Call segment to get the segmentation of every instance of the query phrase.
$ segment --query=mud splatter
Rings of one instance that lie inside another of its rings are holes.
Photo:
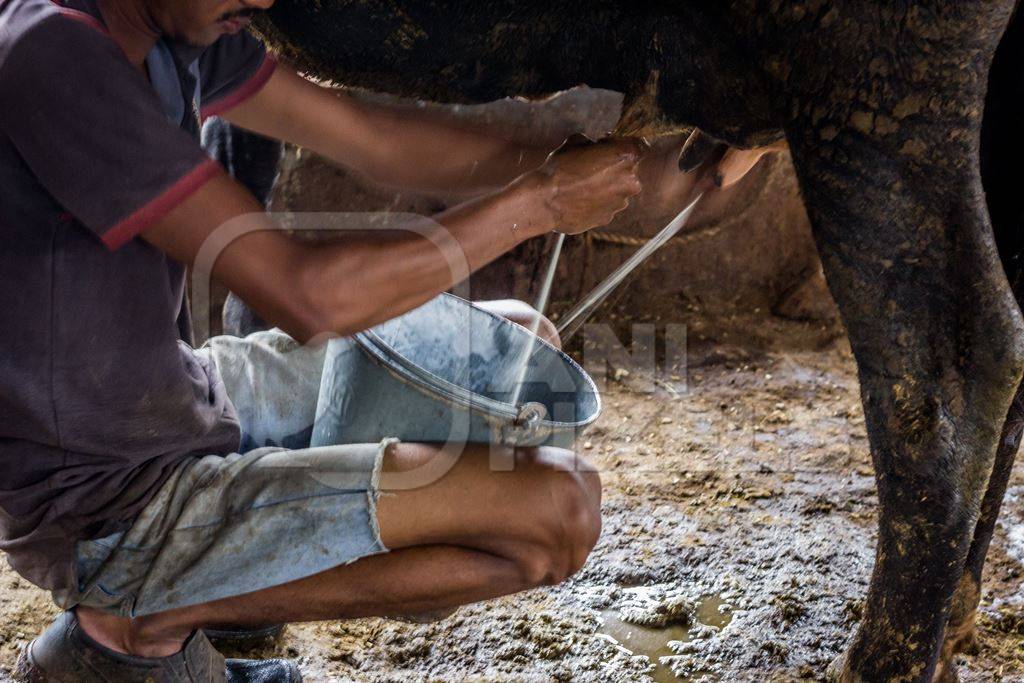
[[[653,666],[650,674],[657,683],[680,680],[688,681],[703,673],[698,666],[692,668],[686,656],[692,649],[691,642],[712,637],[732,621],[732,607],[719,595],[704,596],[695,601],[681,594],[678,587],[644,587],[627,591],[625,602],[619,609],[606,610],[603,615],[603,624],[599,633],[607,636],[633,654],[647,657]]]

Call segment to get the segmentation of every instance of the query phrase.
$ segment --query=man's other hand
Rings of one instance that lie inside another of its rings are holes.
[[[643,191],[638,172],[641,153],[641,143],[629,140],[618,140],[565,149],[552,155],[542,168],[522,178],[520,182],[539,183],[541,192],[551,213],[557,230],[569,234],[577,234],[606,225],[619,213],[628,207],[630,199]]]

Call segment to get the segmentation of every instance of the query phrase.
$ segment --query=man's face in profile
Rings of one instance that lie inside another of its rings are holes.
[[[183,43],[200,47],[205,47],[211,45],[222,36],[240,32],[245,29],[257,13],[267,9],[274,4],[274,0],[150,0],[153,4],[152,13],[158,28],[163,34]]]

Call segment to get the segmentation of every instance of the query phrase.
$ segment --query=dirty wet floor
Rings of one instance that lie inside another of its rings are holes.
[[[738,350],[715,353],[714,364],[690,365],[689,386],[660,382],[650,394],[642,382],[608,384],[605,416],[579,449],[602,468],[606,485],[603,539],[583,572],[565,585],[466,608],[438,624],[414,625],[375,619],[291,627],[279,654],[298,658],[308,681],[552,681],[816,681],[856,627],[871,563],[875,497],[854,368],[846,350],[759,355]],[[1018,467],[990,558],[981,626],[981,653],[961,660],[961,681],[1024,681],[1024,469]],[[6,569],[0,571],[0,671],[9,672],[18,650],[53,614],[46,598]]]

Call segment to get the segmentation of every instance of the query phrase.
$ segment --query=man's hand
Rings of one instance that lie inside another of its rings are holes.
[[[550,212],[557,230],[569,234],[577,234],[608,224],[614,216],[628,207],[630,199],[643,191],[638,174],[641,152],[640,143],[633,141],[613,141],[594,144],[583,148],[573,147],[553,154],[541,168],[523,178],[521,182],[528,184],[537,184],[540,195]]]

